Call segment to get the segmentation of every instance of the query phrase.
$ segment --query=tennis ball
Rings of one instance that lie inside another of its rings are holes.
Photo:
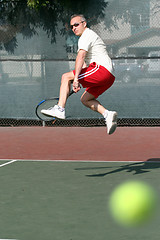
[[[127,227],[138,226],[143,224],[150,219],[153,214],[156,207],[157,197],[157,196],[154,190],[147,184],[142,182],[136,181],[130,181],[122,184],[117,187],[112,193],[110,197],[109,204],[110,211],[112,216],[116,221],[122,225]]]

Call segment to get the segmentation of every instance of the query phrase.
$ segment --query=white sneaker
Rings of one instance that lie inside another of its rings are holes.
[[[55,106],[45,110],[46,109],[42,109],[41,112],[42,113],[49,116],[55,117],[61,119],[65,119],[65,110],[62,111],[60,107],[57,105],[55,105]]]
[[[105,119],[105,120],[107,127],[107,134],[109,134],[109,135],[113,133],[114,133],[115,129],[116,131],[117,125],[117,112],[113,111],[109,111],[108,114],[108,115]]]

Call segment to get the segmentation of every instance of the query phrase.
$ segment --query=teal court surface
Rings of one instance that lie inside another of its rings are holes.
[[[159,226],[160,216],[160,209],[157,207],[156,213],[152,220],[143,226],[134,228],[125,228],[115,223],[110,214],[108,207],[108,203],[110,195],[114,188],[119,184],[129,180],[141,180],[151,185],[157,191],[158,197],[160,192],[160,128],[156,127],[134,127],[128,128],[124,127],[118,128],[114,135],[107,136],[104,127],[91,128],[41,127],[9,127],[0,129],[1,140],[0,155],[0,239],[29,240],[102,240],[108,239],[115,240],[119,239],[122,240],[159,240],[160,232]]]

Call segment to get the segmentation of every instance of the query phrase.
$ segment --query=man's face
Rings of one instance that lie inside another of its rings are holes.
[[[78,17],[74,17],[73,20],[72,18],[70,24],[72,28],[72,32],[73,31],[75,35],[80,36],[81,36],[84,31],[86,27],[86,22],[83,22],[81,18],[82,17],[76,16]]]

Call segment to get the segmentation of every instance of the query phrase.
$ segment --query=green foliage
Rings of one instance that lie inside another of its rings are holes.
[[[65,32],[65,27],[66,23],[69,23],[70,16],[75,13],[83,13],[89,19],[93,20],[94,25],[98,20],[104,16],[104,12],[107,4],[104,0],[84,0],[80,1],[70,0],[25,0],[14,0],[10,1],[6,0],[0,0],[0,23],[2,27],[0,31],[0,47],[4,46],[6,50],[13,53],[17,45],[16,34],[21,33],[24,38],[30,38],[37,33],[37,27],[43,28],[51,39],[51,43],[56,41],[56,35],[58,31],[62,34],[66,33]],[[62,22],[64,26],[62,29],[58,29],[58,22]],[[15,28],[12,35],[12,30],[13,26]],[[3,35],[5,37],[1,37]],[[10,37],[7,36],[10,35]]]
[[[104,19],[105,15],[105,23],[107,28],[110,29],[117,28],[117,23],[120,19],[124,22],[130,22],[134,17],[139,8],[145,11],[145,7],[149,4],[149,0],[140,1],[138,0],[109,0],[108,2],[105,0],[81,0],[77,1],[73,0],[10,0],[0,0],[0,25],[2,26],[0,30],[0,47],[4,46],[7,51],[13,52],[17,45],[16,34],[21,33],[24,38],[30,38],[37,33],[37,27],[43,28],[51,39],[51,42],[55,42],[57,31],[64,35],[66,32],[66,24],[69,24],[70,16],[76,13],[81,13],[85,15],[87,19],[90,26],[95,24]],[[9,38],[1,37],[1,36],[6,34],[6,30],[11,35]],[[59,21],[63,23],[63,26],[60,30],[58,25]],[[157,6],[159,6],[160,0],[156,0],[157,2]],[[14,26],[13,37],[11,31]]]
[[[47,7],[49,3],[49,1],[37,0],[28,0],[27,3],[28,7],[37,9],[41,7]]]

